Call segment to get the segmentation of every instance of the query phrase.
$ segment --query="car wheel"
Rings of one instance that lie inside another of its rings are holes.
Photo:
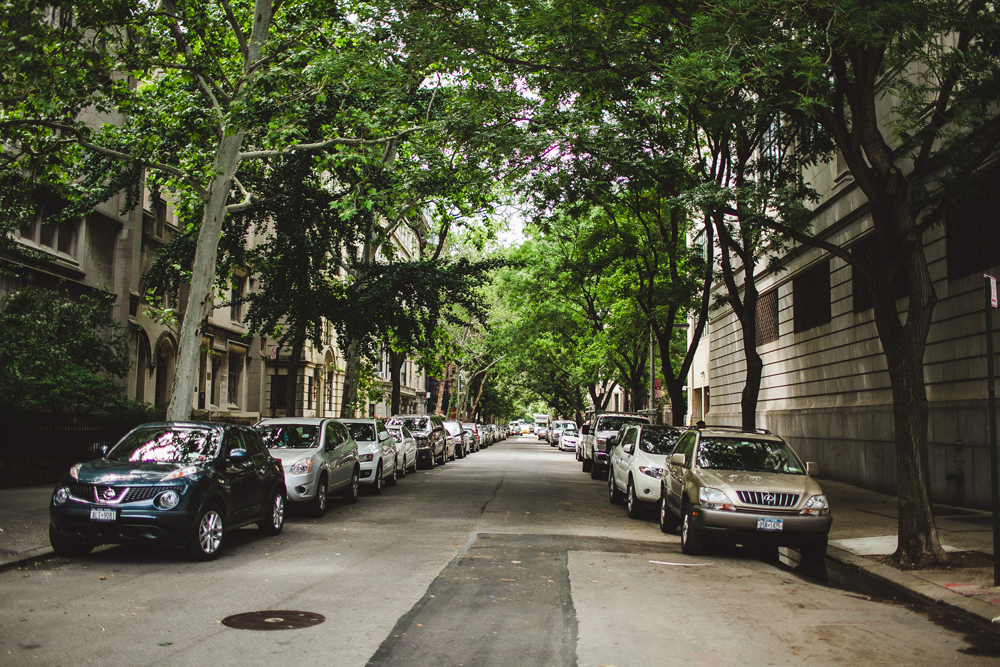
[[[377,467],[374,476],[373,484],[371,486],[372,495],[377,495],[381,494],[383,490],[382,468],[381,461]]]
[[[626,507],[628,516],[633,519],[641,519],[645,513],[645,507],[641,501],[637,498],[634,485],[630,477],[627,487],[626,494]]]
[[[85,556],[91,552],[94,547],[91,543],[75,540],[61,536],[50,523],[49,532],[49,540],[54,553],[58,556],[75,557],[80,557]]]
[[[415,473],[418,471],[418,457],[419,456],[415,455],[411,462],[412,468],[412,472]]]
[[[678,525],[678,519],[669,508],[666,498],[665,492],[661,487],[661,497],[659,507],[659,524],[662,533],[671,534],[676,532]]]
[[[692,514],[690,509],[686,505],[681,526],[681,546],[682,552],[688,555],[696,556],[701,554],[704,548],[704,538],[693,525]]]
[[[399,473],[397,477],[402,478],[406,476],[408,467],[406,461],[405,454],[404,452],[403,459],[403,463],[401,468],[399,468]]]
[[[257,523],[258,529],[263,535],[274,536],[280,534],[283,528],[285,515],[285,492],[283,488],[279,487],[272,493],[269,505],[268,515],[265,519]]]
[[[614,475],[609,473],[608,480],[608,491],[609,501],[613,504],[621,504],[623,500],[623,497],[621,493],[618,489],[614,481]]]
[[[448,459],[448,460],[453,461],[458,457],[457,449],[453,450],[451,455]]]
[[[582,461],[582,471],[586,473],[587,472],[591,472],[592,466],[592,461],[584,458]]]
[[[220,508],[216,505],[210,504],[203,509],[198,516],[193,537],[187,548],[187,554],[190,559],[196,561],[207,561],[216,558],[224,543],[225,535],[224,517]]]
[[[595,480],[601,480],[603,477],[603,466],[599,465],[592,461],[590,469],[591,478]]]
[[[446,465],[447,459],[447,451],[445,447],[441,452],[440,456],[439,465],[444,466]]]
[[[321,517],[325,514],[327,502],[327,497],[328,487],[325,475],[319,481],[314,499],[310,502],[307,508],[308,514],[313,517]]]
[[[356,466],[352,473],[351,480],[342,497],[345,503],[350,504],[355,504],[358,500],[360,489],[360,476],[358,468]]]
[[[393,470],[391,474],[387,479],[387,486],[396,486],[398,479],[398,471],[394,461],[394,466]]]
[[[464,459],[465,457],[464,446],[457,449],[456,450],[456,457],[460,459]]]
[[[813,563],[821,562],[825,559],[828,543],[827,538],[824,537],[823,539],[805,544],[800,548],[800,553],[802,562]]]

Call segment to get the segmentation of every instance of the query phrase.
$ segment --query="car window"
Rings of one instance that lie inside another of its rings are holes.
[[[685,454],[685,467],[691,468],[692,456],[696,439],[696,434],[692,432],[683,436],[677,446],[673,453]]]
[[[265,424],[257,427],[266,447],[270,449],[308,449],[318,446],[319,429],[317,425],[295,424]]]
[[[187,428],[172,426],[160,426],[136,429],[116,444],[104,457],[110,460],[136,462],[173,463],[194,463],[215,459],[220,451],[221,441],[221,432],[216,429],[200,428]]]
[[[429,430],[430,420],[426,417],[406,417],[404,418],[396,418],[390,419],[388,423],[391,425],[400,425],[407,426],[411,431],[420,432],[425,432]]]
[[[749,439],[745,438],[702,438],[698,450],[697,461],[698,467],[712,469],[746,470],[757,472],[775,472],[791,474],[804,474],[804,467],[789,447],[783,441]]]
[[[342,443],[347,443],[347,441],[351,439],[349,432],[345,425],[339,422],[333,422],[335,428],[339,435],[338,441]]]
[[[637,429],[633,427],[628,427],[630,428],[625,429],[621,440],[621,444],[623,449],[630,444],[632,444],[636,442]]]
[[[351,422],[346,425],[353,439],[357,442],[372,442],[376,441],[376,431],[373,423],[367,423]]]
[[[389,428],[388,431],[393,440],[398,443],[403,441],[403,437],[402,432],[400,428]]]
[[[407,438],[411,438],[412,436],[409,430],[405,427],[401,427],[400,429],[403,435],[404,439]]]
[[[623,425],[630,424],[648,424],[648,419],[641,417],[619,416],[611,416],[609,417],[603,417],[598,421],[596,430],[601,431],[619,431]]]
[[[379,440],[384,441],[390,439],[390,436],[385,426],[382,422],[377,422],[377,429]]]
[[[238,431],[244,443],[244,447],[251,456],[256,457],[260,457],[264,455],[264,450],[259,435],[255,432],[248,428],[240,428]]]
[[[652,454],[663,455],[670,454],[677,442],[679,435],[678,431],[671,429],[647,428],[642,429],[640,444],[640,449],[644,452]]]
[[[325,429],[326,433],[325,440],[325,447],[327,451],[332,451],[343,442],[333,422],[328,422]]]

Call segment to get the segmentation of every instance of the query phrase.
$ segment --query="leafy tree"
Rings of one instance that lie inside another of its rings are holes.
[[[129,332],[112,315],[114,300],[111,295],[98,293],[84,295],[75,301],[54,291],[26,287],[9,295],[0,316],[0,408],[9,413],[117,411],[134,407],[123,396],[124,391],[120,381],[129,371]]]

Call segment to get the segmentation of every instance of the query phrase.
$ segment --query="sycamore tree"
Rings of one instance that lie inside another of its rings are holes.
[[[175,200],[184,224],[196,229],[194,258],[189,273],[190,292],[182,325],[169,419],[187,418],[198,371],[200,330],[211,307],[218,245],[226,215],[249,207],[258,196],[243,184],[239,171],[255,161],[302,152],[338,155],[360,147],[396,143],[417,129],[411,114],[399,111],[408,104],[406,94],[421,82],[422,71],[409,65],[401,75],[398,44],[354,21],[342,4],[299,0],[181,0],[86,2],[75,0],[21,0],[5,3],[5,28],[0,34],[0,129],[5,175],[41,179],[61,196],[91,206],[122,189],[123,181],[131,183],[128,206],[137,204],[140,180],[149,189],[166,192]],[[365,207],[369,192],[362,189],[348,206]],[[316,116],[325,118],[315,134],[308,131]],[[382,104],[369,106],[376,93]]]

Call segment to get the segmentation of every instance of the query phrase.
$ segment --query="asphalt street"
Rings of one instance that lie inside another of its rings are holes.
[[[749,549],[722,549],[694,559],[680,553],[679,537],[662,535],[653,519],[634,521],[606,499],[606,485],[589,479],[572,456],[525,435],[438,468],[409,475],[377,498],[366,494],[354,507],[334,501],[322,520],[291,514],[282,535],[267,539],[251,528],[231,532],[225,552],[214,562],[194,564],[171,552],[123,547],[103,548],[82,559],[54,558],[33,567],[0,572],[0,665],[206,665],[285,665],[353,667],[402,664],[411,667],[740,665],[996,665],[995,654],[984,654],[969,636],[934,621],[917,609],[834,588],[784,566],[761,561]],[[299,629],[246,630],[222,624],[231,615],[259,611],[277,628],[290,610],[323,616],[323,623]]]

